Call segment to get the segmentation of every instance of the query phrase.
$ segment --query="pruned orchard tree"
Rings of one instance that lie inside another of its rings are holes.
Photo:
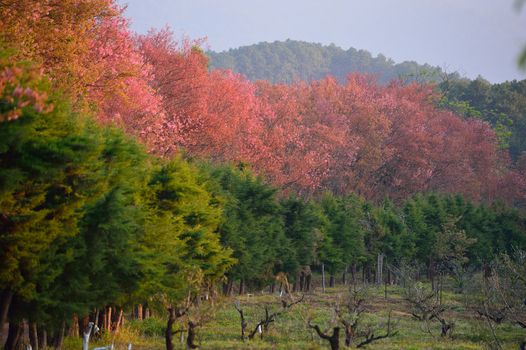
[[[264,312],[264,317],[256,324],[252,330],[247,330],[248,325],[245,313],[241,306],[240,302],[238,300],[234,305],[240,316],[241,330],[241,340],[245,341],[248,340],[252,340],[258,333],[262,339],[264,335],[268,330],[271,324],[275,322],[279,316],[290,310],[293,306],[304,301],[304,294],[296,300],[293,300],[291,295],[287,294],[284,298],[281,298],[280,302],[281,306],[279,310],[274,311],[267,305],[263,306]],[[286,300],[290,298],[290,302]]]
[[[364,312],[366,312],[366,297],[367,297],[365,289],[360,290],[353,286],[347,301],[342,305],[338,305],[335,310],[339,321],[344,327],[345,335],[345,346],[349,347],[354,345],[355,339],[357,337],[357,333],[360,321]]]
[[[406,262],[402,262],[399,266],[390,266],[391,271],[396,275],[404,291],[403,296],[409,307],[409,311],[414,319],[422,322],[426,332],[432,334],[432,330],[431,326],[434,321],[440,323],[440,337],[451,337],[453,333],[455,324],[454,320],[449,316],[448,312],[451,308],[451,306],[443,303],[438,291],[431,286],[427,287],[423,282],[419,281],[419,277],[422,267],[414,264],[410,264]]]
[[[441,303],[435,291],[426,289],[422,282],[416,282],[416,283],[406,288],[404,297],[410,306],[412,316],[423,323],[427,332],[432,333],[430,326],[432,322],[440,322],[440,336],[445,337],[451,337],[454,330],[455,322],[447,316],[447,311],[451,308],[447,305]]]
[[[495,259],[492,263],[487,266],[483,274],[474,276],[468,289],[469,296],[466,303],[483,322],[487,329],[491,332],[492,340],[489,345],[501,349],[503,341],[496,332],[497,327],[505,322],[509,322],[523,329],[526,329],[526,253],[522,250],[516,249],[512,254],[504,254]],[[526,334],[519,342],[521,350],[526,347]]]
[[[198,329],[211,320],[215,313],[215,305],[209,300],[202,303],[196,301],[196,297],[193,301],[185,306],[174,308],[169,308],[169,315],[168,326],[165,332],[166,346],[167,350],[174,348],[173,343],[173,335],[180,334],[180,344],[186,344],[186,349],[194,349],[199,348],[198,335]],[[173,328],[176,323],[179,328],[174,330]]]
[[[321,338],[329,342],[332,350],[338,350],[340,347],[340,333],[341,327],[343,327],[345,336],[344,346],[349,348],[351,347],[362,348],[376,341],[397,335],[397,323],[393,324],[391,315],[392,311],[390,309],[385,323],[372,324],[364,319],[370,299],[369,290],[365,287],[360,289],[353,286],[350,290],[346,300],[334,306],[334,317],[331,323],[332,333],[327,330],[323,332],[318,325],[312,323],[312,320],[308,319],[308,327],[316,331],[317,335]]]

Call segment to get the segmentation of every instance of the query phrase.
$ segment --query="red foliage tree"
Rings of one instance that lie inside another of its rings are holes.
[[[257,165],[276,183],[282,186],[294,185],[297,190],[310,193],[328,189],[338,193],[356,192],[369,199],[378,200],[386,196],[396,199],[402,199],[417,192],[432,191],[461,193],[473,199],[491,201],[497,198],[497,193],[502,177],[509,172],[507,160],[499,150],[495,134],[488,124],[475,120],[464,120],[447,111],[439,110],[435,103],[437,97],[433,92],[432,86],[394,83],[385,87],[379,86],[370,78],[359,75],[351,75],[346,85],[339,85],[331,78],[309,84],[300,83],[289,86],[258,83],[258,96],[268,106],[263,116],[264,138],[272,155]]]
[[[96,104],[96,111],[98,120],[103,123],[119,125],[130,133],[140,137],[151,150],[156,149],[159,137],[164,131],[164,127],[161,123],[164,112],[161,98],[151,85],[153,81],[152,66],[146,63],[141,53],[135,45],[135,39],[129,29],[127,21],[121,17],[104,18],[94,30],[94,36],[90,46],[90,54],[86,58],[98,73],[92,77],[92,82],[88,86],[88,98]]]
[[[182,148],[190,154],[221,160],[242,161],[250,161],[261,154],[262,149],[258,131],[260,124],[257,118],[258,104],[253,85],[242,77],[229,72],[208,72],[208,60],[199,47],[201,42],[193,42],[185,39],[179,44],[174,41],[171,32],[167,29],[158,32],[152,31],[147,35],[139,38],[140,48],[146,60],[153,68],[154,80],[152,86],[162,98],[165,113],[162,123],[165,129],[155,150],[157,154],[169,155]]]
[[[203,42],[184,39],[176,43],[170,30],[152,31],[143,36],[134,36],[115,0],[16,1],[5,0],[0,5],[2,41],[15,45],[17,57],[36,61],[50,77],[54,85],[69,92],[78,108],[93,107],[100,122],[119,125],[140,138],[152,152],[162,156],[170,156],[184,149],[187,154],[221,161],[248,162],[261,174],[283,189],[310,195],[327,190],[342,194],[352,191],[374,201],[387,196],[399,200],[418,192],[431,191],[462,193],[472,199],[490,201],[500,198],[512,203],[524,203],[524,169],[519,165],[511,169],[509,158],[499,149],[495,134],[489,125],[477,120],[465,120],[451,113],[437,108],[437,97],[429,85],[394,83],[380,87],[371,77],[351,74],[346,84],[340,84],[332,77],[308,84],[301,82],[290,85],[272,85],[266,82],[251,83],[239,75],[223,71],[208,72],[208,60],[200,47]],[[37,101],[37,95],[23,96],[22,90],[13,88],[12,99],[20,105]]]
[[[198,43],[184,39],[181,44],[174,41],[172,32],[166,28],[160,31],[150,31],[147,35],[138,37],[139,48],[147,64],[151,65],[154,78],[151,85],[162,98],[162,106],[165,112],[164,118],[160,122],[162,126],[154,152],[161,155],[167,155],[174,154],[178,148],[191,143],[190,139],[195,139],[204,123],[202,119],[205,115],[206,108],[202,97],[206,89],[208,81],[207,60],[198,47]]]

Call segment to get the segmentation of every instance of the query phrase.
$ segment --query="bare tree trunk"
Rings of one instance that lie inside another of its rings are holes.
[[[112,307],[110,306],[107,307],[106,317],[106,321],[105,328],[107,331],[107,332],[111,332],[112,328]]]
[[[322,271],[322,291],[325,293],[326,286],[325,281],[325,267],[323,263],[322,262],[322,267],[321,265]]]
[[[345,286],[347,283],[347,273],[348,267],[347,264],[344,268],[344,270],[342,274],[342,284]]]
[[[436,292],[437,288],[435,277],[435,268],[434,263],[432,260],[429,262],[428,271],[428,277],[431,282],[432,288],[432,290]]]
[[[168,308],[169,316],[167,323],[167,327],[165,332],[165,336],[166,350],[172,350],[174,349],[173,342],[173,332],[172,328],[175,321],[175,310],[171,307],[169,310]]]
[[[441,318],[438,318],[438,319],[441,324],[441,336],[444,337],[445,337],[452,334],[454,324],[452,323],[448,323],[445,319]]]
[[[356,272],[357,274],[356,268],[357,268],[355,263],[354,262],[351,266],[351,278],[353,286],[355,283],[356,285]]]
[[[10,290],[3,290],[1,294],[0,309],[0,339],[4,339],[6,338],[5,329],[5,324],[7,323],[9,310],[14,293]]]
[[[95,309],[94,314],[94,316],[93,321],[96,326],[100,329],[101,327],[101,325],[99,321],[100,316],[100,312],[99,309]]]
[[[65,331],[65,327],[66,327],[65,321],[62,321],[62,324],[59,330],[58,331],[57,336],[55,340],[55,345],[54,343],[55,350],[60,350],[62,349]]]
[[[142,320],[143,318],[143,309],[142,304],[138,304],[137,307],[137,318],[138,320]]]
[[[104,327],[106,326],[106,307],[103,307],[103,308],[99,310],[99,317],[97,321],[98,326],[101,331],[104,331]]]
[[[330,274],[329,283],[329,287],[331,287],[331,288],[335,286],[335,278],[333,273]]]
[[[329,339],[331,348],[331,350],[339,350],[339,333],[340,329],[339,327],[335,327],[333,332],[334,332],[332,337]]]
[[[310,325],[309,323],[309,327],[315,330],[319,337],[326,340],[330,343],[331,350],[339,350],[339,336],[340,328],[338,327],[334,327],[333,330],[333,334],[329,336],[328,334],[322,332],[318,325]]]
[[[383,269],[384,255],[381,253],[380,252],[377,256],[377,260],[376,279],[376,283],[377,285],[381,285],[383,281]]]
[[[47,332],[45,328],[41,327],[39,333],[39,338],[38,336],[39,342],[39,348],[43,350],[46,350],[47,346]]]
[[[123,322],[123,310],[121,307],[119,314],[115,328],[115,332],[118,332]]]
[[[388,286],[387,279],[384,279],[384,299],[387,299],[388,295],[387,284]]]
[[[29,325],[29,338],[32,350],[38,350],[39,348],[38,336],[37,325],[35,322],[31,322]]]
[[[363,283],[370,283],[371,281],[371,266],[368,262],[367,264],[364,268],[365,277]]]
[[[5,345],[4,346],[4,350],[16,350],[20,337],[21,337],[23,328],[21,323],[10,323],[9,325],[8,334]]]
[[[87,315],[80,318],[79,319],[79,330],[83,330],[82,331],[89,325],[90,320],[89,315]]]
[[[195,344],[196,338],[196,332],[197,324],[195,324],[191,321],[189,321],[188,324],[188,330],[187,343],[187,347],[190,349],[195,349],[199,347],[199,346]]]
[[[245,286],[244,279],[240,279],[239,288],[239,295],[244,294],[245,290]]]
[[[238,312],[240,316],[241,334],[241,340],[244,341],[246,340],[246,336],[245,336],[247,325],[246,321],[245,320],[244,313],[240,306],[239,307],[236,303],[235,307]]]
[[[305,291],[308,292],[311,290],[312,277],[312,273],[310,273],[306,275],[306,286]]]
[[[229,279],[228,282],[228,286],[227,295],[230,296],[232,295],[234,286],[234,281],[233,279]]]
[[[181,330],[179,340],[180,344],[183,345],[185,341],[185,334],[184,330]]]
[[[108,309],[105,305],[101,311],[101,316],[100,314],[101,321],[101,325],[100,329],[103,331],[106,331],[107,329],[107,323]]]
[[[79,331],[78,324],[79,326],[78,317],[75,313],[72,318],[71,326],[70,327],[68,332],[68,336],[71,337],[79,337]]]
[[[30,341],[29,336],[30,338],[30,325],[28,321],[29,320],[24,319],[22,322],[22,331],[21,336],[19,340],[19,349],[21,344],[24,348],[30,345]]]
[[[146,304],[144,310],[144,315],[143,319],[149,319],[150,317],[150,310],[148,306]]]
[[[182,308],[177,308],[171,307],[169,308],[168,309],[169,317],[167,322],[167,326],[165,331],[165,335],[166,349],[168,350],[172,350],[174,349],[173,342],[173,325],[176,319],[181,317],[185,315],[188,310],[188,306],[186,309]]]
[[[442,300],[443,282],[443,277],[442,273],[440,273],[438,278],[439,280],[439,289],[438,293],[439,301],[439,305],[442,305]]]

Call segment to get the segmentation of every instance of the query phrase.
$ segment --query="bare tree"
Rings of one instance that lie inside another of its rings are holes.
[[[278,317],[287,311],[296,304],[301,303],[304,299],[305,295],[304,294],[297,300],[288,302],[285,298],[281,299],[281,309],[278,311],[271,312],[269,306],[265,305],[264,310],[265,313],[263,318],[258,322],[250,333],[246,337],[246,333],[248,325],[245,318],[245,314],[239,302],[234,305],[240,316],[241,328],[241,339],[244,341],[248,339],[251,340],[259,333],[262,339],[265,332],[266,333],[271,323],[275,322]]]
[[[374,333],[379,329],[377,328],[373,328],[369,327],[364,331],[360,332],[364,339],[359,343],[358,343],[356,347],[359,348],[365,347],[368,344],[378,340],[383,339],[394,336],[399,332],[393,330],[393,326],[391,323],[391,315],[392,311],[390,309],[388,316],[385,333],[379,335]]]
[[[451,337],[453,332],[455,323],[451,320],[446,318],[445,314],[449,307],[449,306],[443,304],[436,298],[436,291],[428,291],[422,283],[418,282],[413,285],[405,289],[405,299],[409,304],[411,308],[411,313],[415,319],[423,322],[426,326],[427,331],[431,333],[430,327],[430,323],[434,321],[438,321],[441,327],[441,331],[440,335],[443,337]]]
[[[365,302],[365,295],[360,290],[354,289],[350,292],[350,296],[345,306],[345,310],[342,310],[338,305],[335,309],[335,311],[341,324],[344,326],[345,336],[345,345],[348,347],[352,346],[355,338],[357,334],[358,325],[362,314],[366,311]]]
[[[516,250],[512,256],[507,255],[501,256],[500,263],[504,271],[500,274],[506,281],[506,283],[502,283],[498,291],[506,306],[509,320],[524,329],[526,329],[526,252],[521,250]]]
[[[356,346],[356,348],[361,348],[375,341],[397,335],[396,327],[391,323],[391,310],[389,312],[386,324],[380,324],[372,325],[363,323],[363,317],[367,309],[368,294],[366,289],[357,289],[355,288],[350,290],[349,297],[343,305],[335,305],[334,310],[336,317],[336,323],[332,328],[332,333],[330,336],[327,331],[323,332],[318,325],[313,325],[310,319],[308,323],[309,328],[314,329],[320,338],[328,340],[332,349],[339,349],[340,325],[343,326],[345,333],[345,346],[348,347]]]
[[[491,345],[498,349],[502,348],[501,341],[498,337],[496,331],[496,327],[500,324],[506,321],[516,325],[526,330],[526,252],[520,250],[516,250],[510,255],[505,254],[500,256],[490,264],[486,266],[483,277],[476,280],[475,279],[470,288],[479,290],[471,293],[472,297],[468,299],[469,305],[476,315],[480,317],[492,335],[493,340]],[[522,349],[526,348],[526,337],[519,342],[519,348]]]
[[[173,326],[176,320],[182,317],[188,313],[189,306],[182,307],[176,307],[178,308],[170,307],[168,309],[169,316],[165,333],[165,341],[167,350],[174,350],[173,341],[173,335],[180,332],[184,330],[173,331]]]
[[[328,334],[327,331],[323,332],[321,330],[319,326],[317,325],[313,325],[309,319],[308,323],[308,327],[314,329],[320,338],[321,338],[328,341],[332,350],[339,350],[339,341],[340,327],[337,326],[333,328],[332,336]]]

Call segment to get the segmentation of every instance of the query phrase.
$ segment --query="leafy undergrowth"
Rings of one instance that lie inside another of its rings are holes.
[[[322,340],[306,325],[309,319],[326,331],[334,320],[334,305],[342,301],[347,293],[344,287],[326,289],[326,294],[319,291],[306,295],[303,302],[294,306],[275,321],[261,340],[259,336],[250,341],[242,341],[239,315],[235,308],[235,303],[239,302],[244,311],[248,325],[247,332],[251,332],[264,314],[263,306],[268,305],[271,310],[279,310],[280,304],[278,295],[247,295],[225,298],[215,304],[212,318],[198,329],[199,336],[198,343],[202,349],[329,349],[328,343]],[[452,307],[448,316],[456,321],[452,340],[440,337],[440,324],[431,322],[428,326],[414,319],[410,313],[410,309],[402,297],[400,288],[392,287],[387,288],[387,299],[383,287],[370,290],[367,312],[363,318],[362,324],[376,325],[385,323],[390,310],[398,332],[395,336],[369,344],[366,349],[460,349],[471,350],[488,348],[492,338],[491,333],[482,322],[464,308],[461,295],[446,292],[442,298]],[[126,323],[124,329],[116,335],[114,342],[117,350],[125,349],[129,341],[135,350],[156,350],[164,349],[164,319],[152,318],[144,321],[133,321]],[[504,349],[516,349],[524,334],[521,329],[510,324],[501,324],[496,330],[498,337],[502,341]],[[67,350],[80,349],[80,340],[67,339],[65,346]],[[95,342],[89,347],[111,344],[112,339],[108,336]],[[179,338],[177,334],[174,338],[176,348],[184,349],[185,345],[179,343]],[[343,343],[344,335],[342,329],[341,336],[341,348],[344,349]]]

